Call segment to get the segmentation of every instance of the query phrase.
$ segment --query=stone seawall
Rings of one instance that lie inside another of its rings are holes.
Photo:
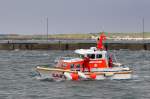
[[[72,50],[81,48],[85,49],[83,48],[87,48],[91,47],[96,46],[96,43],[0,43],[0,50],[13,50],[17,49],[22,50]],[[105,47],[110,50],[118,50],[122,49],[137,50],[150,50],[150,43],[105,43]]]

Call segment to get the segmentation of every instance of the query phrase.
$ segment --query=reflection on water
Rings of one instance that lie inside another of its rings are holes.
[[[67,99],[101,99],[141,99],[145,98],[149,99],[150,97],[150,93],[149,95],[150,89],[149,83],[150,81],[150,60],[149,62],[150,56],[150,51],[133,51],[121,50],[119,51],[110,51],[110,53],[115,53],[118,62],[121,62],[133,69],[134,73],[133,79],[129,80],[113,80],[91,81],[68,81],[56,82],[48,80],[43,81],[35,79],[36,73],[34,69],[36,65],[50,64],[52,65],[57,57],[67,55],[68,53],[72,53],[72,51],[0,51],[0,99],[58,99],[62,98]]]

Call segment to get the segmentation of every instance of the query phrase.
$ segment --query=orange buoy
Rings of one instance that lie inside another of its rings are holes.
[[[91,79],[95,80],[96,78],[96,74],[95,73],[91,73],[90,76]]]
[[[76,73],[72,73],[71,76],[72,76],[72,80],[78,80],[78,74]]]

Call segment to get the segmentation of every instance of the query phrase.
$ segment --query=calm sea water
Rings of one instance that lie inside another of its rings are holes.
[[[115,53],[118,62],[121,62],[133,69],[134,73],[133,75],[133,79],[129,80],[113,80],[91,81],[63,81],[59,82],[51,81],[42,81],[35,79],[35,74],[34,69],[36,65],[49,64],[54,65],[52,64],[56,57],[62,56],[73,52],[71,51],[0,51],[0,99],[150,99],[150,51],[133,51],[122,50],[118,51],[109,51]]]

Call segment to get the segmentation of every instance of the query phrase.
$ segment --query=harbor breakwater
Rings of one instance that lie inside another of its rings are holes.
[[[80,49],[78,48],[82,49],[91,47],[96,46],[96,43],[90,42],[92,43],[82,43],[84,42],[80,43],[72,42],[68,43],[70,42],[66,43],[61,42],[45,43],[31,43],[27,42],[29,43],[0,43],[0,50],[17,50],[15,49],[22,50],[69,50]],[[108,42],[103,44],[105,45],[106,49],[111,50],[129,49],[130,50],[150,50],[150,43],[130,43],[132,42],[128,43],[127,42],[125,43],[121,42],[117,43],[118,42]]]

